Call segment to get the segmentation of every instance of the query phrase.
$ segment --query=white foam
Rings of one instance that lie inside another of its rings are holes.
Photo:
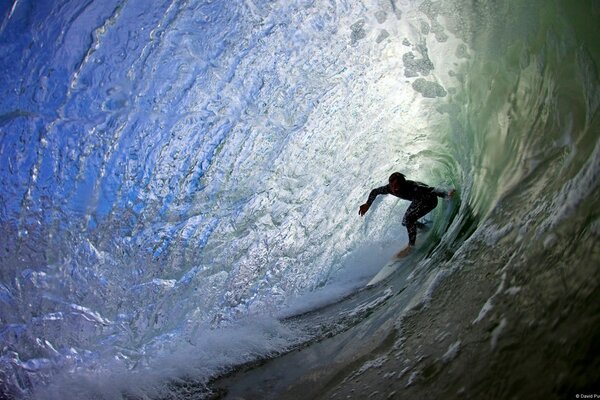
[[[417,379],[420,375],[420,371],[418,370],[416,371],[415,371],[411,374],[405,387],[408,387],[412,385]]]
[[[392,288],[387,288],[383,293],[383,295],[365,304],[361,304],[352,310],[347,314],[350,316],[354,316],[359,315],[363,313],[368,310],[372,309],[378,306],[384,302],[390,297],[392,296]]]
[[[421,288],[411,300],[405,308],[404,313],[414,310],[426,305],[430,302],[435,291],[439,286],[444,279],[449,275],[450,271],[446,269],[436,269],[430,273],[428,277],[426,282],[421,286]]]
[[[507,325],[507,321],[506,318],[502,318],[498,326],[495,327],[491,334],[490,344],[492,349],[495,349],[496,346],[499,338],[502,333]]]
[[[397,378],[398,379],[402,378],[402,377],[412,368],[408,366],[406,367],[399,372]]]
[[[480,310],[479,314],[478,315],[472,322],[472,324],[475,324],[481,321],[489,312],[489,311],[493,309],[493,305],[492,300],[493,300],[493,296],[486,301]]]
[[[359,369],[356,374],[357,375],[363,374],[366,371],[372,368],[379,368],[385,363],[389,360],[387,356],[381,356],[379,358],[365,362]]]
[[[481,237],[488,246],[495,246],[501,239],[507,235],[512,231],[514,227],[514,223],[509,223],[502,227],[496,227],[489,225],[485,226],[481,232]]]
[[[182,338],[180,333],[167,335],[171,342],[165,341],[147,350],[147,355],[134,362],[131,358],[122,353],[117,356],[108,354],[83,364],[70,371],[66,371],[52,378],[48,385],[37,387],[34,394],[35,398],[43,400],[60,398],[65,400],[91,398],[119,399],[125,393],[141,398],[150,398],[164,396],[169,393],[168,383],[189,377],[199,384],[205,384],[209,378],[234,366],[281,351],[303,339],[300,333],[291,330],[272,318],[262,317],[255,317],[251,320],[230,327],[200,332],[196,337]]]
[[[506,271],[502,275],[500,284],[497,289],[495,293],[489,298],[487,300],[482,307],[478,315],[472,322],[473,325],[481,321],[493,308],[493,302],[495,297],[501,293],[504,289],[506,278]]]
[[[521,290],[521,288],[516,286],[514,286],[507,289],[506,289],[505,293],[506,293],[513,296],[520,292]]]
[[[457,356],[460,349],[461,342],[462,341],[458,340],[457,341],[451,344],[448,348],[446,352],[442,357],[442,362],[447,363],[453,360]]]

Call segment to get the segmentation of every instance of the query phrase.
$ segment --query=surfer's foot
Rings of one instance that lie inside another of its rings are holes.
[[[396,256],[397,258],[401,258],[407,256],[412,250],[413,246],[409,245],[408,246],[399,252]]]

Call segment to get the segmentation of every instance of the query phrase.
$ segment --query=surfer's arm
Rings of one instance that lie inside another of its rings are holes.
[[[368,199],[366,203],[369,207],[370,206],[378,195],[385,194],[385,195],[390,193],[389,189],[389,185],[386,185],[372,190],[369,195]]]
[[[360,206],[359,211],[359,215],[363,215],[366,213],[377,196],[381,194],[389,194],[389,185],[386,185],[372,190],[369,195],[367,202]]]
[[[433,188],[432,193],[439,197],[445,198],[447,199],[453,196],[455,189],[450,189],[449,191],[443,190],[445,189]]]

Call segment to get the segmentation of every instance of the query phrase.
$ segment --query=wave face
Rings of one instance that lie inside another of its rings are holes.
[[[283,352],[310,339],[305,329],[277,318],[291,303],[314,304],[310,293],[348,294],[364,284],[407,239],[399,220],[408,203],[389,198],[379,200],[363,220],[355,214],[371,188],[384,184],[393,170],[438,187],[457,187],[461,202],[448,214],[439,206],[422,257],[490,262],[519,254],[523,274],[553,273],[573,276],[571,284],[587,282],[590,292],[597,291],[598,240],[600,229],[597,207],[600,161],[598,5],[594,2],[430,1],[175,1],[33,2],[16,0],[0,6],[0,186],[1,269],[0,274],[0,372],[3,393],[16,398],[86,397],[161,396],[170,391],[169,382],[189,375],[201,383],[235,365]],[[556,281],[549,278],[538,289],[551,290]],[[575,260],[567,267],[559,260]]]

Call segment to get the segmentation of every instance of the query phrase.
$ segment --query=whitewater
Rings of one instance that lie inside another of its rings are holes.
[[[0,390],[7,399],[259,399],[572,398],[600,393],[599,213],[600,151],[600,6],[597,1],[335,0],[155,1],[127,0],[42,2],[15,0],[0,3]],[[381,195],[363,218],[357,212],[371,189],[383,185],[394,170],[435,187],[458,191],[426,217],[414,253],[399,262],[395,274],[374,286],[365,286],[408,240],[401,220],[409,202]]]

